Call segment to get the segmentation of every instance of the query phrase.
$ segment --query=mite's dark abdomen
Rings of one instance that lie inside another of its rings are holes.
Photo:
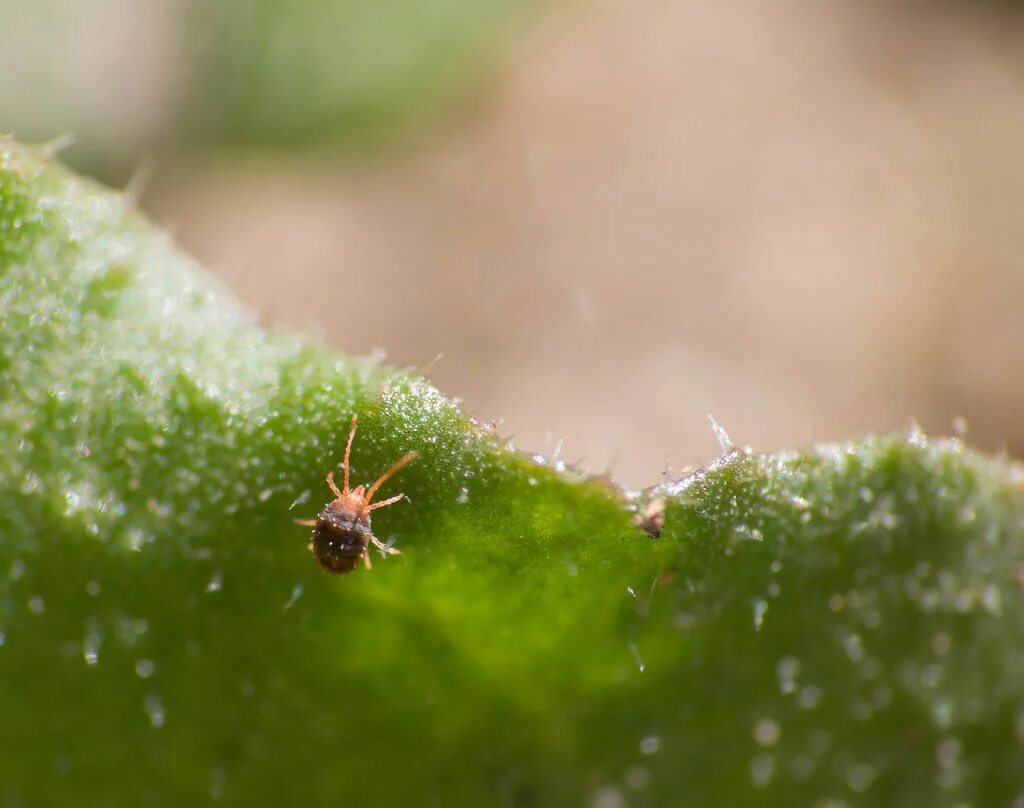
[[[370,530],[368,521],[348,517],[328,505],[320,514],[312,535],[311,550],[324,570],[336,574],[346,574],[352,572],[362,561],[368,546]]]

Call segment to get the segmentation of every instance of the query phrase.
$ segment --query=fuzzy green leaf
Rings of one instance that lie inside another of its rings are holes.
[[[1009,805],[1021,797],[1024,763],[1024,489],[1019,468],[916,433],[772,456],[735,451],[683,480],[637,496],[506,449],[421,378],[350,360],[258,328],[224,291],[114,196],[10,142],[0,142],[0,725],[0,796],[6,805],[192,804],[212,798],[237,805],[412,804],[789,805]],[[311,518],[330,497],[323,475],[341,461],[350,416],[361,418],[352,458],[353,482],[367,483],[409,449],[420,455],[381,491],[410,498],[374,513],[374,532],[403,551],[343,578],[321,573],[294,518]],[[653,540],[635,525],[639,512],[664,502],[664,530]]]

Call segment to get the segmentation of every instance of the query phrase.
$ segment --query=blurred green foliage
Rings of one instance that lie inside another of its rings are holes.
[[[511,41],[542,5],[538,1],[488,0],[310,0],[301,3],[278,0],[165,0],[142,4],[126,0],[101,0],[85,4],[72,0],[9,0],[0,6],[0,132],[12,132],[22,140],[44,141],[72,132],[78,142],[65,156],[78,166],[122,178],[153,153],[222,148],[362,150],[421,142],[424,135],[484,85],[503,42]]]
[[[404,137],[421,138],[422,128],[449,113],[456,98],[477,87],[499,39],[537,4],[510,0],[445,0],[438,2],[331,0],[297,3],[274,0],[225,0],[212,4],[199,4],[193,26],[204,61],[195,89],[201,98],[200,128],[217,141],[236,145],[294,147],[329,144],[374,145]]]
[[[1024,753],[1024,489],[1019,468],[916,433],[766,456],[735,450],[686,479],[635,496],[506,449],[421,379],[365,365],[257,328],[226,293],[113,196],[8,141],[0,144],[0,717],[0,801],[5,805],[194,804],[213,800],[232,805],[620,805],[997,806],[1020,800]],[[352,463],[355,482],[368,481],[409,448],[421,455],[385,488],[410,497],[374,516],[375,532],[404,551],[341,579],[320,572],[293,517],[312,517],[329,496],[322,475],[338,464],[352,412],[361,415]],[[636,513],[659,499],[665,503],[665,529],[653,540],[632,524]]]

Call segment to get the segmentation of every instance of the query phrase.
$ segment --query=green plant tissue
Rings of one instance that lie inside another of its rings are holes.
[[[118,198],[9,140],[0,145],[0,805],[564,805],[1018,806],[1024,802],[1024,489],[1020,467],[914,432],[774,455],[734,449],[689,477],[637,495],[507,448],[421,378],[361,363],[258,328],[230,296]],[[339,467],[352,413],[360,417],[351,464],[354,483],[368,483],[408,450],[420,455],[380,491],[408,499],[374,513],[374,533],[403,552],[343,577],[324,574],[306,548],[310,532],[292,520],[312,518],[331,497],[323,476]],[[644,514],[664,525],[656,539],[636,525]]]
[[[276,0],[220,0],[216,3],[195,3],[190,13],[190,43],[197,60],[189,106],[197,136],[238,146],[300,148],[338,146],[368,149],[420,142],[424,133],[449,115],[478,90],[493,69],[503,41],[516,34],[549,3],[502,0],[390,0],[308,0],[302,3],[283,3]]]

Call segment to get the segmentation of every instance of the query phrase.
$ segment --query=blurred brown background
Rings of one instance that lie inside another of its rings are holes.
[[[397,147],[324,148],[266,149],[225,139],[203,148],[168,149],[165,120],[188,91],[176,61],[187,22],[166,2],[150,21],[124,7],[139,29],[115,46],[137,57],[108,57],[86,88],[111,101],[103,78],[136,64],[129,81],[137,109],[120,150],[156,166],[142,199],[145,208],[271,324],[308,333],[346,352],[364,356],[382,348],[393,365],[422,365],[444,351],[430,378],[480,419],[495,419],[520,448],[561,454],[631,485],[654,484],[662,472],[712,457],[718,447],[704,415],[711,411],[738,443],[769,449],[904,427],[914,417],[928,432],[950,432],[955,416],[964,416],[972,444],[1020,454],[1024,448],[1024,25],[1013,8],[972,3],[688,2],[593,0],[490,19],[484,57],[463,63],[473,80],[436,103],[445,114],[412,116]],[[430,94],[411,93],[429,114]]]

